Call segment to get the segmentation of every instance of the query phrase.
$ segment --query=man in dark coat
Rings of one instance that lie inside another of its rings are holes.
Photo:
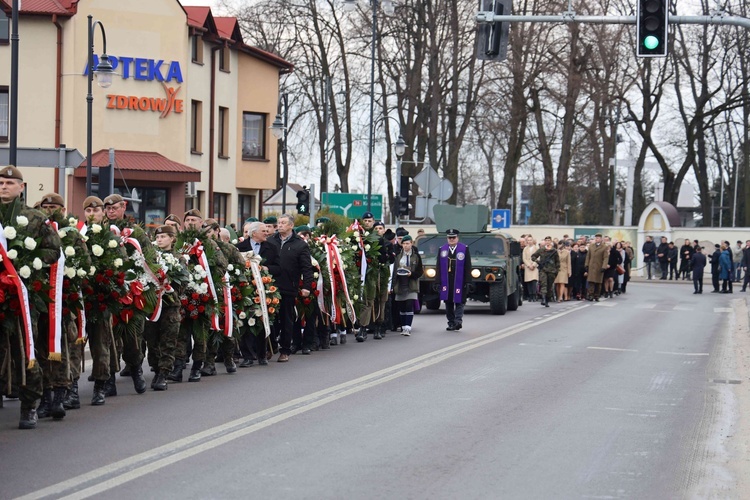
[[[742,259],[740,265],[745,274],[744,273],[743,284],[741,291],[745,292],[747,287],[750,280],[748,273],[748,267],[750,267],[750,240],[747,240],[745,246],[742,251],[743,253]]]
[[[437,276],[435,280],[441,300],[446,304],[447,331],[456,331],[462,329],[462,323],[464,308],[469,292],[469,288],[473,286],[471,282],[471,258],[468,246],[459,242],[459,231],[455,229],[446,230],[447,243],[440,248],[436,265]]]
[[[308,244],[293,231],[294,225],[294,220],[292,216],[285,214],[278,218],[277,222],[278,232],[268,240],[275,245],[279,252],[279,262],[281,271],[276,281],[282,296],[280,307],[281,324],[280,341],[280,355],[277,362],[287,362],[291,353],[291,345],[296,315],[295,310],[295,303],[297,296],[308,297],[311,293],[313,278],[312,262]]]
[[[690,258],[690,265],[692,270],[692,274],[694,287],[694,294],[702,294],[703,290],[703,280],[704,268],[707,262],[706,256],[702,253],[700,245]]]
[[[647,270],[648,280],[653,280],[652,270],[656,263],[656,252],[657,248],[652,236],[646,236],[646,242],[642,245],[642,250],[644,257],[644,261]]]
[[[669,245],[666,237],[661,237],[661,242],[657,249],[657,256],[661,269],[661,275],[660,280],[666,280],[669,269]]]
[[[713,289],[711,293],[720,293],[719,285],[720,261],[721,252],[719,244],[715,244],[715,251],[710,257]]]

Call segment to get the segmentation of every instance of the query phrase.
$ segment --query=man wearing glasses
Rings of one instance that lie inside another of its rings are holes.
[[[437,273],[436,282],[440,296],[440,300],[445,301],[446,307],[446,317],[448,322],[447,331],[457,331],[461,329],[465,304],[468,294],[473,286],[471,282],[471,259],[469,249],[466,245],[459,242],[459,231],[455,229],[446,230],[447,243],[440,248],[436,268]]]

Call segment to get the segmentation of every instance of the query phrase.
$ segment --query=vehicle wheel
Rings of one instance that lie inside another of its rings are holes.
[[[508,297],[507,305],[507,309],[511,311],[516,311],[520,304],[520,289],[517,287],[514,293]]]
[[[432,299],[434,300],[429,300],[425,301],[424,306],[429,310],[439,310],[440,308],[440,299]]]
[[[504,315],[507,310],[507,292],[505,283],[496,283],[489,286],[489,300],[491,313],[495,315]]]

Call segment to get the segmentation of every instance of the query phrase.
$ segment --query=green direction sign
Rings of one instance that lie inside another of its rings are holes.
[[[330,193],[324,192],[321,196],[321,202],[322,208],[328,207],[334,213],[346,216],[351,219],[356,218],[360,218],[364,213],[368,211],[366,194],[346,193]],[[371,202],[371,210],[376,220],[381,220],[383,212],[383,199],[382,195],[372,195]]]

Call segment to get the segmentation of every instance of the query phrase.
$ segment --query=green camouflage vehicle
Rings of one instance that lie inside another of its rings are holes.
[[[485,231],[490,214],[486,206],[476,206],[457,207],[440,205],[435,207],[436,226],[440,234],[429,234],[418,237],[415,241],[424,266],[424,273],[420,280],[420,301],[427,309],[438,310],[441,304],[435,280],[437,259],[440,247],[446,243],[445,230],[452,228],[460,230],[460,241],[469,247],[472,265],[472,285],[469,289],[468,299],[489,304],[491,314],[504,315],[508,310],[515,311],[522,303],[522,284],[519,278],[519,271],[521,263],[521,244],[506,233]]]

